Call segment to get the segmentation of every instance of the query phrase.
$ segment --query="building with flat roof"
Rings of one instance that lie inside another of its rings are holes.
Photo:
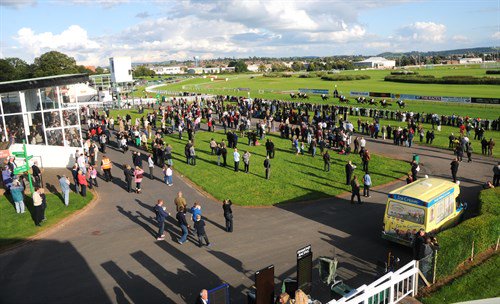
[[[396,64],[395,60],[389,60],[382,57],[371,57],[361,61],[357,62],[353,62],[354,66],[358,68],[372,68],[379,69],[390,68],[394,68]]]
[[[34,155],[34,159],[38,159],[40,164],[45,167],[64,167],[73,164],[69,157],[74,155],[75,151],[83,148],[80,118],[80,107],[91,101],[95,101],[96,95],[96,90],[88,87],[89,76],[85,74],[72,74],[2,82],[0,82],[0,141],[10,143],[9,151],[21,151],[22,143],[26,141],[28,154]]]

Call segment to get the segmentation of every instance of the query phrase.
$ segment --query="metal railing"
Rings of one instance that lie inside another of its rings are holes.
[[[374,304],[388,304],[397,303],[408,296],[416,296],[418,289],[418,282],[419,270],[418,261],[412,261],[394,272],[390,272],[368,285],[364,285],[354,290],[349,294],[338,300],[333,300],[327,303],[329,304],[353,303]]]

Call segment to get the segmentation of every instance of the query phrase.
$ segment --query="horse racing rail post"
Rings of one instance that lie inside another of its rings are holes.
[[[369,285],[364,285],[354,290],[349,294],[338,300],[333,300],[327,303],[330,304],[356,304],[360,303],[367,304],[388,304],[397,303],[407,296],[416,296],[418,289],[419,268],[417,261],[412,261],[407,264],[396,271],[388,273]]]

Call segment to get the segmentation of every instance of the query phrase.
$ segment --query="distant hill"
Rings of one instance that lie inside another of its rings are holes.
[[[489,54],[493,53],[497,53],[500,51],[499,48],[487,47],[479,47],[475,48],[461,49],[448,50],[438,51],[418,52],[414,51],[401,53],[386,52],[376,55],[380,57],[390,58],[394,58],[402,56],[410,56],[414,55],[427,56],[440,56],[461,55],[471,53]]]

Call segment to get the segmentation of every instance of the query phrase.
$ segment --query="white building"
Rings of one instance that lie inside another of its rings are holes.
[[[149,68],[153,71],[158,75],[169,75],[180,74],[184,74],[184,72],[180,66],[171,67],[159,66],[156,66]]]
[[[461,58],[460,60],[459,58],[459,63],[462,64],[481,64],[483,62],[482,58]]]
[[[362,61],[356,62],[353,63],[355,67],[360,68],[372,68],[379,69],[394,68],[396,64],[396,60],[389,60],[382,57],[371,57]]]
[[[131,57],[113,57],[109,58],[111,74],[111,81],[116,84],[121,83],[132,82],[133,80],[131,61]]]
[[[96,90],[88,86],[89,78],[86,74],[74,74],[10,81],[0,83],[0,135],[1,141],[10,143],[10,152],[22,151],[22,143],[26,141],[28,154],[34,156],[34,160],[38,160],[39,164],[44,167],[67,167],[74,163],[74,154],[77,149],[82,150],[82,135],[80,119],[80,107],[96,101]]]
[[[194,68],[189,68],[187,71],[188,74],[217,74],[221,72],[221,68],[217,67],[209,68],[196,67]]]

